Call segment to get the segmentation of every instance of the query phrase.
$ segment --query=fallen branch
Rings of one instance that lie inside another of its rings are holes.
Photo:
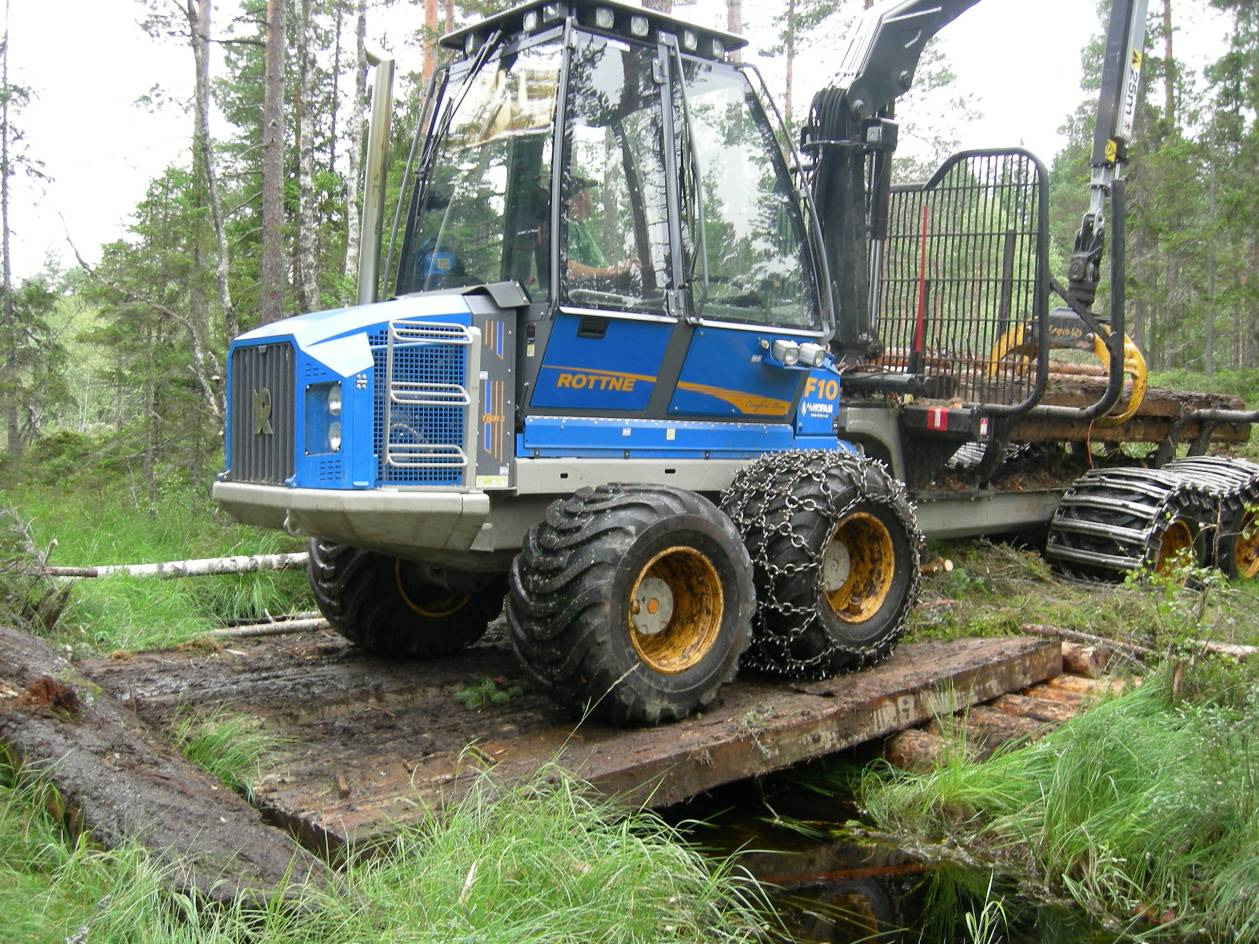
[[[1021,631],[1030,634],[1068,640],[1086,645],[1099,646],[1120,650],[1123,654],[1133,656],[1143,660],[1160,655],[1156,650],[1140,644],[1121,639],[1108,638],[1088,633],[1041,624],[1026,623],[1020,626]]]
[[[214,638],[241,638],[260,637],[313,631],[330,627],[328,621],[322,618],[312,618],[310,619],[293,619],[231,627],[220,628],[209,631],[207,635]]]
[[[83,567],[49,566],[43,572],[48,576],[75,579],[103,577],[124,574],[136,577],[156,577],[165,578],[249,573],[261,571],[299,569],[307,565],[309,555],[305,552],[196,559],[149,564],[109,565]]]

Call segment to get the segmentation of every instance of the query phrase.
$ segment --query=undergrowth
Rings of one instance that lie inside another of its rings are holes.
[[[483,778],[462,802],[425,824],[403,830],[394,845],[369,857],[352,858],[333,889],[300,888],[303,909],[214,908],[164,888],[164,875],[137,846],[104,851],[81,839],[66,841],[59,824],[46,813],[40,785],[15,786],[11,769],[0,768],[0,902],[5,942],[61,942],[77,934],[78,940],[284,943],[321,941],[500,942],[563,944],[656,942],[750,942],[763,939],[762,894],[753,881],[736,874],[729,863],[710,864],[653,813],[627,813],[592,795],[587,786],[557,769],[544,769],[531,784],[503,792]]]
[[[261,730],[258,719],[217,709],[202,718],[185,714],[176,719],[169,732],[170,739],[188,760],[204,769],[228,787],[252,800],[252,784],[258,774],[261,760],[281,744],[283,739]]]
[[[1068,581],[1055,575],[1037,550],[999,542],[975,541],[932,544],[924,558],[929,562],[948,560],[953,568],[947,571],[940,565],[924,577],[918,604],[910,616],[907,639],[950,639],[968,636],[1020,635],[1028,624],[1039,624],[1130,642],[1162,651],[1182,643],[1188,637],[1254,645],[1259,644],[1259,594],[1252,582],[1227,582],[1216,572],[1194,575],[1194,589],[1185,589],[1180,580],[1134,580],[1115,585]]]
[[[981,851],[1007,869],[1062,892],[1098,919],[1152,936],[1202,936],[1215,941],[1259,942],[1259,678],[1259,667],[1236,667],[1214,660],[1181,672],[1170,662],[1142,687],[1093,707],[1038,742],[996,755],[980,764],[965,761],[958,752],[933,773],[918,776],[871,770],[861,785],[862,806],[880,828],[903,835],[922,835]]]
[[[4,492],[4,500],[15,509],[15,517],[28,526],[32,544],[48,556],[48,563],[71,566],[151,562],[232,555],[276,553],[304,549],[302,543],[284,534],[231,524],[217,511],[205,488],[169,484],[151,515],[137,511],[136,496],[124,481],[102,491],[82,487],[57,491],[37,482],[19,485]],[[175,579],[116,577],[75,580],[63,611],[52,628],[35,626],[34,630],[77,655],[175,645],[230,620],[310,608],[305,573],[292,571]]]

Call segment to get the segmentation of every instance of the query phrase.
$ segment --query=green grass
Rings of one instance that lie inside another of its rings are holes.
[[[405,830],[391,848],[367,858],[351,858],[337,890],[303,889],[307,911],[211,909],[163,888],[162,874],[138,848],[103,851],[84,841],[70,842],[45,811],[40,786],[14,786],[12,772],[0,766],[0,908],[6,942],[61,942],[86,924],[89,941],[250,942],[254,944],[296,944],[319,941],[491,942],[565,944],[653,942],[752,942],[765,928],[763,895],[755,884],[734,874],[728,864],[712,865],[683,842],[679,834],[650,813],[627,814],[603,800],[592,799],[587,787],[556,769],[543,770],[532,784],[501,793],[488,778],[438,821]]]
[[[939,570],[924,577],[918,606],[910,617],[907,639],[951,638],[1019,634],[1023,624],[1038,623],[1115,639],[1125,639],[1160,650],[1192,638],[1259,645],[1259,587],[1240,582],[1229,585],[1216,575],[1206,577],[1204,592],[1186,591],[1163,580],[1149,584],[1134,582],[1118,585],[1067,581],[1056,577],[1037,551],[977,539],[969,542],[943,542],[929,546],[923,560],[947,559],[954,565],[951,572]]]
[[[252,799],[252,783],[258,774],[261,760],[281,744],[283,740],[261,730],[257,719],[217,709],[208,715],[200,718],[184,715],[176,719],[169,733],[170,739],[188,760],[204,769],[228,787]]]
[[[137,511],[139,496],[122,480],[103,491],[86,487],[59,489],[40,483],[25,483],[0,492],[0,505],[13,507],[22,523],[29,523],[36,546],[43,550],[56,540],[48,562],[68,566],[150,562],[241,554],[272,553],[304,549],[304,543],[280,533],[231,524],[217,511],[206,489],[168,486],[152,516]],[[176,579],[137,578],[122,576],[75,581],[69,604],[50,636],[56,644],[70,646],[74,655],[176,645],[229,619],[311,608],[305,577],[301,571]]]
[[[1010,869],[1063,892],[1094,916],[1157,936],[1202,936],[1215,941],[1259,942],[1259,721],[1259,666],[1246,669],[1211,663],[1190,671],[1190,684],[1173,697],[1170,666],[1139,689],[1096,706],[1037,743],[973,764],[956,757],[929,775],[869,773],[861,789],[863,807],[880,828],[905,835],[923,835],[983,851]]]

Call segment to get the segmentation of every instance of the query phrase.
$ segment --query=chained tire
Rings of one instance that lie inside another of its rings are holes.
[[[543,521],[532,528],[510,571],[507,614],[511,641],[524,668],[550,696],[572,709],[617,724],[654,724],[678,720],[713,701],[720,686],[735,676],[741,655],[748,645],[754,601],[751,563],[734,526],[710,501],[694,493],[672,487],[615,484],[583,489],[550,505]]]
[[[817,679],[877,662],[889,654],[904,631],[907,617],[918,596],[921,537],[904,485],[890,475],[881,463],[859,455],[830,452],[796,452],[767,455],[740,471],[723,497],[722,507],[738,527],[753,562],[757,604],[752,643],[743,664],[766,674]]]
[[[1066,575],[1084,579],[1118,581],[1129,573],[1143,571],[1167,574],[1180,564],[1202,565],[1209,557],[1202,525],[1215,514],[1216,501],[1204,487],[1175,472],[1134,467],[1094,469],[1077,479],[1062,497],[1052,518],[1044,555],[1057,570]]]
[[[419,567],[413,562],[347,545],[313,539],[309,543],[308,576],[317,606],[334,630],[370,653],[395,658],[431,658],[457,653],[479,640],[490,622],[502,612],[505,587],[502,576],[487,578],[486,584],[474,592],[454,592],[421,579]]]

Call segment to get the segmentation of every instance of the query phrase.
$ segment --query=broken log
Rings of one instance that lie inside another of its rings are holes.
[[[280,554],[250,555],[174,561],[158,563],[91,566],[87,567],[47,566],[43,572],[48,576],[74,579],[95,578],[124,574],[135,577],[153,577],[166,578],[250,573],[262,571],[298,569],[307,566],[308,556],[306,552]]]
[[[45,778],[57,788],[71,829],[84,830],[108,848],[132,841],[147,849],[178,889],[223,902],[239,899],[259,907],[278,895],[295,904],[302,882],[327,883],[329,874],[321,860],[297,846],[285,832],[265,824],[246,800],[154,738],[136,714],[81,674],[42,640],[0,626],[0,742],[26,775]]]

